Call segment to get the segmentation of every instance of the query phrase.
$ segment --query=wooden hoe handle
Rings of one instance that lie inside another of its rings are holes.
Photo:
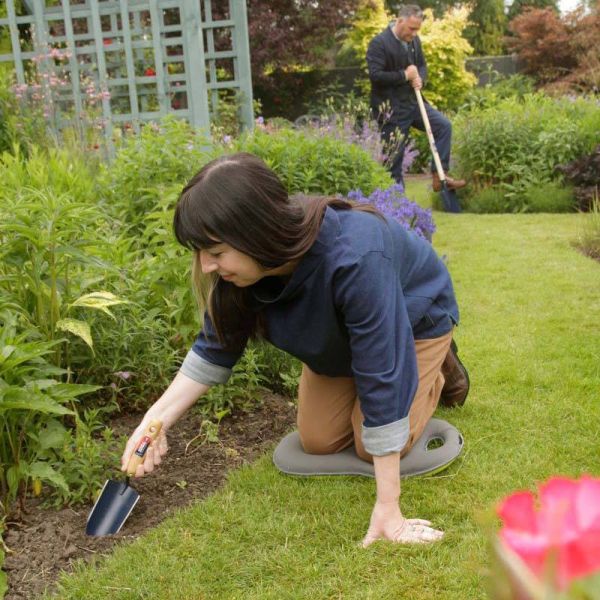
[[[441,162],[429,121],[424,103],[421,93],[419,89],[414,89],[422,118],[424,123],[429,143],[438,175],[441,181],[445,181],[446,177]]]

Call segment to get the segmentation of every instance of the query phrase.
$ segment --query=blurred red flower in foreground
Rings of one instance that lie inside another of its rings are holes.
[[[523,560],[533,572],[541,578],[553,577],[553,583],[564,590],[572,580],[600,571],[600,479],[585,476],[578,480],[555,477],[539,487],[539,500],[530,491],[518,492],[505,499],[498,507],[498,514],[504,523],[499,535],[503,543]]]
[[[156,75],[156,71],[151,67],[149,67],[144,71],[144,75],[147,76],[154,76]]]

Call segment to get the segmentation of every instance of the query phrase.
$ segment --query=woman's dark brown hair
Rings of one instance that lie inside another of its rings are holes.
[[[195,251],[193,270],[194,285],[200,301],[207,309],[221,344],[230,350],[239,347],[240,340],[257,335],[261,330],[259,319],[248,307],[249,290],[225,281],[215,273],[208,276],[202,275],[199,260],[200,251],[222,242],[249,256],[267,271],[302,257],[309,249],[317,238],[326,206],[341,209],[354,208],[376,212],[370,205],[358,205],[338,198],[324,197],[290,197],[278,177],[260,158],[248,153],[238,153],[220,157],[208,163],[193,177],[182,191],[175,210],[174,231],[178,242]]]

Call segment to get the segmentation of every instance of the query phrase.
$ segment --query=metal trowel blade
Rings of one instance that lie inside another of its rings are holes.
[[[133,509],[139,499],[139,493],[128,484],[128,477],[125,482],[121,481],[107,480],[98,498],[88,517],[86,528],[86,534],[92,536],[101,536],[115,534],[119,531]]]

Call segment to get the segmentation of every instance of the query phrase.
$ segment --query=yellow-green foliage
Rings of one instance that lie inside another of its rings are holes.
[[[349,31],[343,42],[340,52],[341,57],[354,57],[359,59],[360,63],[366,66],[366,54],[369,42],[377,35],[386,28],[393,18],[385,9],[384,0],[361,0],[356,12],[356,15],[350,26]]]
[[[462,103],[467,93],[476,84],[476,77],[465,70],[465,58],[473,52],[473,48],[462,35],[468,21],[469,13],[467,8],[448,10],[442,19],[435,19],[430,9],[425,10],[426,18],[423,23],[420,33],[423,49],[428,66],[428,80],[424,93],[429,103],[441,110],[450,110],[458,108]]]

